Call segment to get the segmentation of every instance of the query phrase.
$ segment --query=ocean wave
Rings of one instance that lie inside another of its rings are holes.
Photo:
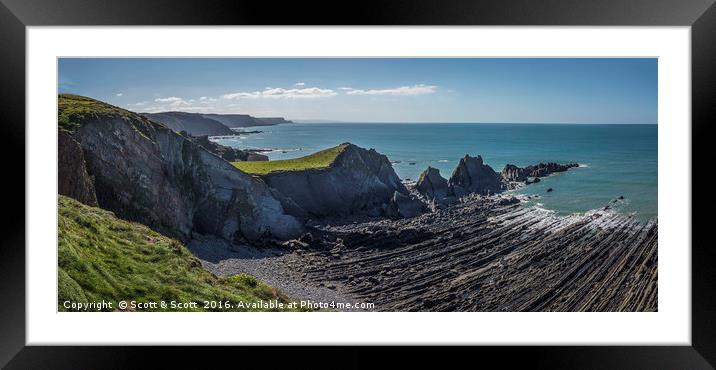
[[[578,168],[588,168],[589,166],[589,164],[580,164],[582,163],[578,164]]]

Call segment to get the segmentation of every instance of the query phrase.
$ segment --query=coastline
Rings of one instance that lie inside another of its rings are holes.
[[[258,250],[239,245],[237,253],[224,243],[210,240],[190,244],[189,248],[209,271],[221,276],[248,272],[280,288],[293,299],[373,303],[377,311],[657,311],[657,220],[641,223],[630,217],[599,209],[583,215],[559,216],[548,210],[524,207],[518,203],[507,204],[499,201],[511,197],[503,194],[488,196],[470,195],[449,207],[412,218],[394,220],[382,218],[358,217],[325,220],[311,224],[308,239],[287,242],[273,250]]]

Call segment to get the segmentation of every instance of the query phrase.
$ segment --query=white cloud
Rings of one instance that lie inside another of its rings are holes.
[[[225,99],[257,99],[261,98],[278,99],[299,99],[324,98],[336,96],[337,94],[333,89],[323,89],[315,87],[305,88],[300,89],[296,88],[287,89],[281,88],[272,88],[268,87],[262,91],[244,92],[238,92],[226,94],[222,96]]]
[[[123,93],[117,93],[116,96],[118,97],[122,97],[123,95]]]
[[[166,98],[158,98],[154,99],[155,102],[162,103],[169,103],[169,106],[174,107],[186,106],[190,105],[190,103],[183,99],[178,97],[168,97]]]
[[[178,97],[168,97],[166,98],[157,98],[153,101],[158,102],[169,102],[182,101],[184,100]]]
[[[305,83],[303,82],[299,82],[295,83],[295,86],[305,86]]]
[[[138,102],[133,105],[137,106],[142,106],[146,104],[145,102]]]
[[[347,95],[379,95],[402,96],[410,96],[430,94],[435,93],[437,89],[437,86],[431,85],[418,84],[411,86],[405,86],[387,89],[371,89],[367,90],[348,88],[342,88],[340,89],[345,90]]]

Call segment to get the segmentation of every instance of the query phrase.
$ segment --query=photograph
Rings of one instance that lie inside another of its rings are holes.
[[[553,312],[658,312],[658,190],[659,58],[587,57],[501,58],[473,57],[57,57],[57,312],[297,311],[302,312]]]

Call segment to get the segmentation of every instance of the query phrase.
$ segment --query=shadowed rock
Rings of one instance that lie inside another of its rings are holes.
[[[542,163],[521,168],[511,164],[506,165],[501,172],[501,175],[504,180],[510,182],[521,182],[526,181],[530,177],[538,178],[547,176],[553,173],[566,171],[571,168],[580,166],[576,163],[560,164],[552,162],[547,163]]]
[[[394,171],[388,158],[372,149],[367,150],[345,142],[345,147],[327,168],[319,168],[296,171],[275,171],[262,176],[268,185],[291,201],[284,204],[291,214],[301,217],[338,217],[350,215],[360,215],[379,216],[383,215],[395,192],[407,194],[407,190]]]
[[[393,196],[386,212],[389,217],[394,218],[408,218],[417,216],[426,211],[427,207],[422,201],[412,196],[403,194],[397,191],[395,191]]]
[[[97,201],[100,207],[114,212],[121,218],[139,222],[167,235],[187,240],[195,233],[215,235],[228,240],[246,239],[252,241],[267,237],[289,239],[301,234],[303,226],[297,219],[285,213],[278,195],[263,182],[238,170],[229,163],[168,128],[139,115],[95,100],[73,95],[61,95],[59,114],[68,127],[73,127],[72,138],[83,148],[89,176],[94,176]]]
[[[448,189],[448,183],[446,179],[441,176],[439,170],[429,166],[420,176],[415,186],[416,190],[430,200],[434,200],[439,203],[442,202],[447,195]]]
[[[88,205],[97,206],[97,202],[93,178],[87,173],[85,158],[79,143],[73,139],[69,133],[62,130],[58,132],[58,192],[59,194],[68,196]]]
[[[501,191],[505,189],[501,176],[492,169],[489,165],[485,165],[481,156],[473,157],[466,155],[460,161],[453,173],[448,182],[448,195],[453,195],[457,197],[461,197],[470,193],[487,194],[493,194]]]

